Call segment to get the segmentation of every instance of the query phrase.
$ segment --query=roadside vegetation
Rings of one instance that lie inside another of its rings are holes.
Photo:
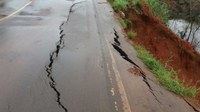
[[[113,7],[115,11],[119,11],[126,10],[129,3],[127,0],[114,0],[112,3],[112,7]]]
[[[169,18],[169,12],[168,7],[165,3],[158,0],[145,0],[145,1],[150,7],[150,8],[154,15],[160,18],[161,18],[164,23],[168,23],[167,22]],[[115,0],[111,1],[112,6],[115,11],[126,11],[128,7],[134,7],[140,9],[142,9],[143,5],[141,1],[142,0]]]
[[[128,31],[127,34],[129,39],[133,39],[136,35],[137,37],[137,33],[134,31]]]
[[[138,8],[142,8],[142,5],[140,0],[112,0],[111,2],[112,6],[115,11],[126,11],[128,7],[134,6]]]
[[[161,85],[163,85],[166,89],[171,91],[177,94],[182,96],[195,97],[197,94],[198,90],[195,86],[191,86],[181,83],[177,76],[177,72],[176,71],[172,69],[172,70],[167,69],[168,65],[167,63],[162,64],[148,51],[143,47],[138,44],[134,44],[134,46],[138,53],[138,56],[143,62],[155,75],[159,81]],[[149,6],[151,11],[154,15],[155,16],[159,18],[165,23],[167,23],[169,19],[169,13],[168,6],[164,3],[159,0],[144,0],[144,2],[141,0],[112,0],[110,1],[112,5],[114,10],[119,13],[123,12],[124,13],[128,12],[129,10],[127,9],[131,8],[135,10],[142,9],[144,5],[145,1]],[[120,23],[123,28],[126,31],[128,38],[132,40],[133,38],[137,36],[137,32],[131,29],[133,29],[132,22],[134,21],[130,21],[129,18],[124,18],[127,16],[121,16],[121,18],[119,20]]]
[[[128,27],[129,23],[130,22],[126,19],[124,19],[120,18],[119,23],[120,21],[121,26],[125,29]]]
[[[197,94],[197,88],[195,87],[183,85],[177,77],[177,75],[176,71],[172,70],[167,70],[166,66],[163,66],[167,64],[162,64],[158,61],[143,47],[137,44],[134,44],[134,47],[138,53],[138,56],[143,62],[155,75],[161,84],[167,89],[173,92],[182,96],[184,96],[195,97]]]
[[[167,4],[164,4],[166,3],[159,1],[161,0],[145,0],[146,2],[150,7],[152,13],[156,16],[162,19],[163,22],[166,23],[168,22],[170,15],[169,14],[169,10]]]

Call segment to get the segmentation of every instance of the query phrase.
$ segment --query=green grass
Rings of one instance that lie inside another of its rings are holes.
[[[142,9],[143,6],[140,0],[110,0],[112,4],[112,8],[113,7],[115,11],[119,11],[119,10],[123,11],[127,9],[128,6],[133,6],[139,9]]]
[[[167,23],[168,19],[169,21],[169,15],[170,17],[169,12],[169,10],[167,4],[164,4],[166,3],[159,1],[161,0],[145,0],[150,7],[151,10],[155,16],[160,17],[163,21],[163,22]]]
[[[134,38],[137,34],[135,31],[128,31],[127,34],[129,39],[130,39]]]
[[[122,19],[121,17],[119,21],[121,25],[125,30],[129,25],[133,24],[132,23],[130,20],[126,19]]]
[[[139,9],[142,9],[143,5],[140,0],[127,0],[130,2],[128,3],[135,7]]]
[[[126,0],[114,0],[112,4],[112,8],[113,7],[115,11],[124,10],[126,10],[128,5],[128,1]]]
[[[172,70],[168,70],[158,61],[143,47],[137,44],[134,45],[134,46],[138,53],[138,56],[144,63],[155,75],[158,79],[161,84],[162,85],[167,89],[173,92],[182,96],[184,96],[195,97],[197,93],[197,88],[195,87],[184,85],[183,85],[177,77],[177,75],[176,71]]]
[[[154,15],[160,18],[161,18],[164,23],[168,23],[167,22],[169,19],[169,12],[167,4],[164,4],[166,3],[159,1],[161,0],[145,0],[146,2],[150,7],[150,8]],[[129,6],[132,6],[138,8],[138,9],[142,9],[143,5],[141,1],[139,0],[111,0],[111,2],[112,6],[115,11],[122,11],[127,10],[128,5]]]
[[[119,22],[120,22],[121,25],[125,30],[128,26],[128,24],[125,19],[120,18]]]

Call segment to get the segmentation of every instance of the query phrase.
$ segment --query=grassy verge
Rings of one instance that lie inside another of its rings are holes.
[[[155,75],[161,84],[162,85],[168,90],[169,90],[179,95],[184,96],[195,97],[197,94],[198,89],[196,87],[185,85],[178,79],[176,71],[172,70],[167,70],[165,66],[158,61],[143,47],[139,45],[135,44],[134,46],[138,53],[138,56],[144,63]],[[149,5],[151,10],[154,15],[160,18],[166,23],[168,20],[169,16],[169,12],[168,8],[166,4],[161,2],[158,0],[145,0],[148,5]],[[141,4],[140,0],[110,0],[111,3],[115,11],[125,11],[129,7],[143,8],[143,4]],[[120,22],[123,28],[127,28],[129,25],[127,21],[129,19],[120,19]],[[128,31],[130,32],[127,32],[128,37],[131,39],[137,35],[138,34],[132,31]]]
[[[165,21],[165,24],[168,20],[170,15],[169,14],[168,6],[164,3],[158,0],[145,0],[145,1],[150,7],[150,8],[154,15],[162,19],[164,23]],[[140,0],[110,0],[111,3],[113,8],[114,8],[115,11],[123,11],[127,9],[127,7],[135,7],[140,9],[144,6],[143,5]]]
[[[172,70],[168,70],[158,61],[143,47],[137,44],[134,44],[134,47],[138,53],[138,56],[143,62],[155,75],[161,84],[167,89],[179,95],[184,96],[195,97],[197,93],[197,89],[198,88],[194,87],[183,85],[177,77],[177,75],[176,71]]]
[[[134,31],[128,31],[127,34],[129,39],[133,39],[136,35],[137,37],[137,33]]]
[[[121,25],[124,29],[129,28],[127,27],[132,25],[132,22],[130,20],[121,18],[120,17],[119,21]]]
[[[126,10],[129,3],[127,0],[115,0],[112,2],[112,6],[115,11],[121,11],[119,10],[123,11],[121,10]]]
[[[163,21],[163,22],[167,23],[168,20],[170,15],[169,14],[169,10],[167,4],[164,3],[159,0],[145,0],[148,5],[149,5],[151,10],[155,16],[160,17]]]
[[[128,27],[128,23],[126,19],[124,19],[120,18],[119,23],[120,21],[121,26],[125,29]]]
[[[130,6],[138,8],[142,8],[142,4],[141,4],[140,0],[108,0],[111,2],[112,6],[115,11],[122,11],[126,10],[129,5],[130,8]]]

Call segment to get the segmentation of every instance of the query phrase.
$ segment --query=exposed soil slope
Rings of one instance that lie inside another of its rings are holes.
[[[197,81],[200,80],[200,54],[195,51],[187,42],[182,40],[175,34],[169,29],[157,18],[149,11],[149,8],[146,4],[141,12],[140,10],[141,13],[132,9],[128,9],[126,13],[126,18],[127,18],[133,22],[133,25],[127,29],[125,30],[127,31],[131,29],[137,32],[137,36],[133,39],[133,41],[142,45],[150,51],[156,58],[162,62],[168,62],[168,65],[175,69],[177,72],[178,70],[178,76],[183,82],[187,84],[192,85],[196,84]],[[200,88],[200,83],[196,85]]]

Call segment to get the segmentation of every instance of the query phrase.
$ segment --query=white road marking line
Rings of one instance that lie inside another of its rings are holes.
[[[119,70],[118,72],[116,62],[113,55],[113,54],[109,45],[109,43],[107,39],[105,39],[106,41],[106,43],[108,47],[111,57],[112,65],[113,70],[116,77],[117,84],[119,88],[119,93],[120,93],[123,105],[123,108],[124,112],[131,112],[131,110],[129,102],[124,88],[120,75]]]
[[[115,96],[115,92],[114,88],[111,88],[110,92],[112,93],[112,96]]]
[[[32,3],[34,1],[31,1],[29,2],[22,7],[16,11],[5,17],[0,19],[0,22],[9,18],[18,13]]]
[[[107,64],[108,77],[109,77],[111,85],[112,83],[113,85],[113,80],[111,76],[111,72],[109,66],[109,64]]]
[[[119,111],[116,100],[115,102],[115,107],[116,111]]]

